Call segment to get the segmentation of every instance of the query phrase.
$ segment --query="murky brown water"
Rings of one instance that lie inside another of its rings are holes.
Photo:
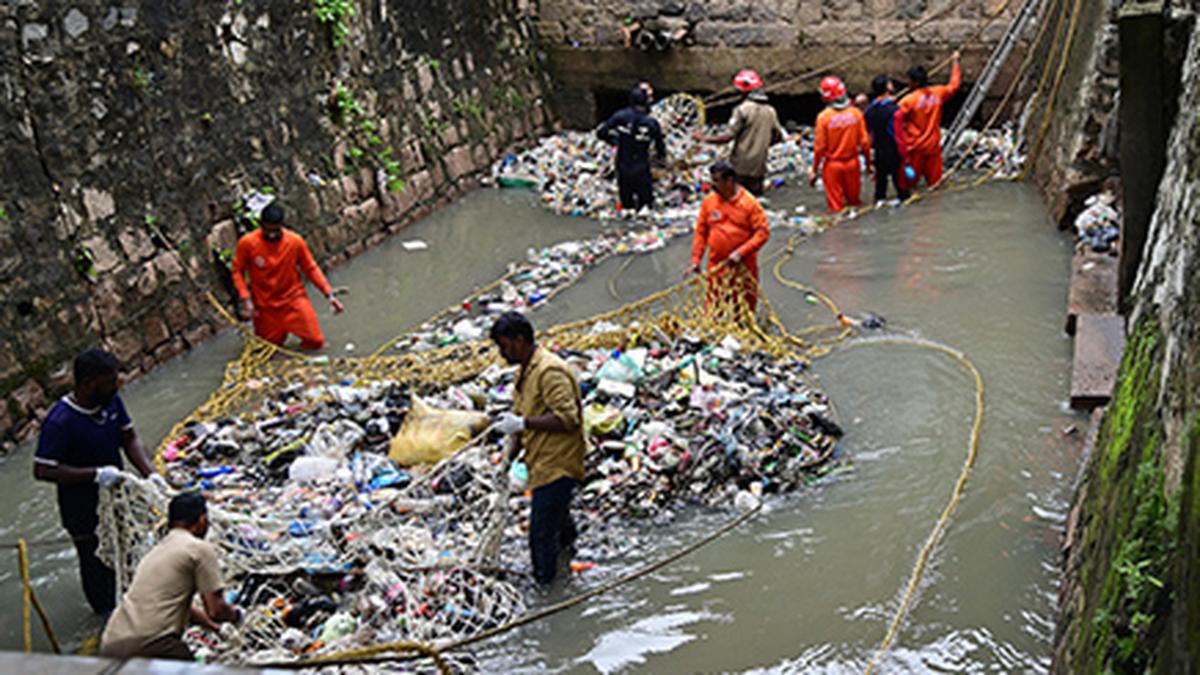
[[[879,213],[823,234],[802,245],[784,273],[829,293],[847,312],[885,315],[891,330],[952,344],[972,357],[986,380],[987,411],[978,465],[948,534],[934,553],[915,608],[883,665],[886,672],[941,670],[1044,670],[1048,664],[1060,529],[1078,459],[1059,430],[1081,420],[1064,410],[1070,366],[1070,341],[1061,333],[1071,245],[1048,225],[1038,196],[1024,185],[992,184],[974,191],[940,196],[904,209]],[[964,457],[973,407],[971,379],[944,355],[909,347],[869,346],[835,353],[815,364],[849,431],[844,443],[854,469],[802,493],[770,503],[770,511],[747,526],[659,573],[507,637],[478,651],[484,670],[806,671],[857,672],[882,638],[917,551],[944,505]],[[323,319],[332,350],[363,352],[497,276],[529,246],[588,236],[600,227],[583,220],[552,217],[520,194],[483,190],[331,273],[333,284],[351,286],[347,315]],[[142,434],[153,443],[219,382],[221,367],[239,349],[236,337],[228,333],[127,388],[125,399]],[[0,467],[0,540],[59,536],[51,487],[30,481],[30,449],[26,446]],[[33,574],[57,630],[76,640],[98,626],[79,594],[73,550],[47,547],[34,552]],[[606,286],[620,263],[609,261],[533,316],[541,326],[618,306]],[[686,242],[677,242],[661,253],[636,259],[615,283],[623,298],[634,299],[675,281],[687,258]],[[685,513],[672,525],[652,530],[643,557],[623,563],[633,566],[683,545],[723,522],[720,514]],[[14,553],[0,559],[0,603],[13,609],[0,618],[0,649],[20,648],[19,590]],[[764,284],[775,308],[793,328],[828,317],[768,275]],[[777,193],[772,208],[818,203],[808,190]],[[620,566],[576,578],[557,593],[573,593]],[[429,251],[404,252],[400,240],[426,239]],[[787,238],[780,230],[767,252]]]

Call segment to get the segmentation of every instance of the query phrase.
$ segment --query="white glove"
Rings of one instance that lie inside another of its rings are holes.
[[[171,492],[171,487],[162,475],[153,472],[148,478],[148,481],[157,489],[163,492]]]
[[[495,423],[495,429],[503,434],[514,434],[525,430],[525,419],[509,412],[501,413],[499,418]]]
[[[101,487],[108,487],[116,484],[124,480],[125,476],[119,469],[113,466],[107,465],[96,468],[94,481]]]

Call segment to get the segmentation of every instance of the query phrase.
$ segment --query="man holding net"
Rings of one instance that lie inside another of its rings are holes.
[[[73,364],[74,387],[52,406],[42,426],[34,459],[34,479],[57,483],[57,499],[63,526],[70,535],[78,553],[81,578],[86,600],[97,614],[108,614],[116,603],[114,571],[96,556],[99,489],[118,483],[127,475],[122,472],[122,451],[142,476],[149,478],[164,490],[167,483],[155,470],[118,393],[120,386],[120,362],[110,353],[93,347],[77,356]]]
[[[106,626],[101,638],[100,655],[117,658],[139,657],[194,660],[193,654],[181,637],[189,622],[219,632],[219,623],[239,622],[243,611],[226,603],[222,593],[222,580],[216,549],[204,541],[208,528],[206,499],[196,491],[176,495],[168,505],[168,532],[138,563],[131,585]],[[200,594],[202,605],[193,605],[193,597]]]
[[[570,515],[570,504],[573,490],[584,477],[585,442],[582,421],[581,391],[575,374],[569,365],[549,350],[535,343],[533,329],[527,318],[517,312],[507,312],[492,325],[490,335],[507,363],[521,366],[514,387],[512,412],[503,413],[495,423],[495,429],[511,437],[508,452],[513,459],[523,448],[532,492],[529,539],[534,577],[539,584],[548,584],[556,577],[559,553],[567,550],[576,539],[576,530]]]
[[[242,318],[252,318],[256,336],[281,346],[289,333],[301,339],[301,349],[318,350],[324,345],[324,337],[300,277],[302,272],[327,297],[334,312],[341,313],[344,309],[313,257],[303,238],[284,227],[284,212],[276,203],[263,208],[260,228],[245,235],[238,241],[232,266],[233,282],[241,301]]]
[[[691,262],[686,274],[698,274],[707,249],[710,273],[707,302],[708,307],[729,305],[741,289],[748,309],[753,313],[757,303],[758,266],[757,254],[770,238],[769,223],[761,205],[753,195],[739,184],[736,170],[729,162],[722,160],[711,166],[712,191],[702,201],[693,239]],[[727,260],[730,264],[715,271]]]

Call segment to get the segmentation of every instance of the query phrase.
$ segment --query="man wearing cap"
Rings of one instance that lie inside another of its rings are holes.
[[[706,249],[708,253],[708,266],[711,271],[727,261],[732,264],[713,273],[709,280],[708,305],[713,305],[730,288],[730,284],[742,284],[747,307],[752,311],[756,308],[758,275],[757,254],[769,239],[770,235],[768,220],[758,200],[739,184],[735,169],[729,162],[721,160],[710,169],[713,189],[702,202],[696,223],[689,274],[699,273]],[[745,267],[745,272],[736,269],[739,265]]]
[[[167,506],[168,533],[139,561],[131,585],[102,632],[100,655],[114,658],[137,657],[194,660],[193,654],[181,637],[190,622],[218,632],[221,624],[239,621],[243,612],[227,603],[222,592],[222,578],[216,550],[204,540],[208,530],[206,499],[196,491],[176,495]],[[197,593],[201,600],[200,606],[192,603]]]
[[[622,211],[635,212],[643,207],[653,207],[653,181],[650,162],[650,148],[652,143],[659,163],[665,161],[666,155],[665,143],[659,123],[648,114],[649,104],[649,95],[645,87],[640,84],[631,89],[629,96],[629,106],[617,112],[598,128],[597,135],[601,140],[617,146],[617,179]]]
[[[168,487],[165,480],[156,473],[118,393],[120,386],[120,363],[112,353],[93,348],[78,354],[73,363],[74,388],[52,406],[41,428],[34,458],[34,479],[57,483],[57,500],[62,524],[71,537],[78,554],[81,580],[86,600],[97,614],[107,614],[115,607],[116,591],[114,571],[96,556],[99,490],[120,482],[127,474],[122,472],[122,451],[141,475],[150,479],[161,489]]]
[[[316,350],[324,346],[324,337],[300,277],[301,272],[327,297],[334,312],[341,313],[345,309],[313,258],[303,238],[284,227],[284,211],[276,204],[270,204],[261,212],[259,229],[244,235],[238,242],[232,266],[233,282],[241,300],[242,316],[252,318],[256,335],[269,342],[281,345],[289,333],[301,338],[301,349]]]
[[[744,96],[743,101],[735,108],[725,133],[707,137],[698,130],[692,136],[699,142],[714,144],[734,143],[729,161],[737,175],[737,182],[756,196],[762,196],[770,146],[784,140],[786,135],[780,125],[776,111],[767,101],[763,82],[756,71],[748,69],[740,71],[734,78],[733,84]]]
[[[940,126],[944,104],[953,97],[958,90],[961,82],[960,52],[955,51],[952,56],[953,63],[949,83],[945,85],[929,85],[927,72],[924,67],[916,65],[907,72],[910,92],[899,101],[899,109],[896,114],[897,127],[905,132],[897,137],[897,141],[902,143],[900,151],[914,171],[918,180],[923,177],[929,186],[935,185],[941,180],[943,171]]]
[[[817,116],[813,157],[813,163],[809,170],[809,182],[815,183],[817,176],[821,176],[825,188],[827,208],[830,213],[836,213],[847,207],[860,205],[861,174],[858,157],[860,152],[865,159],[868,172],[872,172],[869,136],[862,112],[856,107],[851,105],[844,84],[836,77],[830,76],[823,79],[820,85],[821,96],[828,106]]]

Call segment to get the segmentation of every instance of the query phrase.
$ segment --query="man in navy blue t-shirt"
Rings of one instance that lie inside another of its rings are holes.
[[[166,488],[166,482],[156,473],[119,396],[119,362],[112,354],[98,349],[87,349],[74,360],[74,389],[52,406],[42,427],[34,460],[35,479],[57,483],[57,496],[62,524],[71,536],[78,552],[83,589],[88,602],[97,613],[106,614],[116,606],[114,572],[96,557],[99,490],[123,479],[121,449],[140,473]]]
[[[900,200],[906,200],[910,195],[909,187],[902,172],[904,163],[903,132],[896,127],[895,115],[899,107],[893,96],[893,85],[890,77],[882,74],[875,77],[871,84],[871,94],[873,100],[866,109],[864,115],[873,146],[875,157],[875,202],[886,200],[888,179],[891,178]]]
[[[639,84],[629,92],[629,106],[617,112],[599,127],[596,133],[599,139],[617,146],[617,176],[621,211],[637,212],[641,207],[653,207],[653,179],[651,171],[650,152],[652,145],[659,162],[666,162],[666,147],[659,122],[648,114],[650,99],[647,86]]]

